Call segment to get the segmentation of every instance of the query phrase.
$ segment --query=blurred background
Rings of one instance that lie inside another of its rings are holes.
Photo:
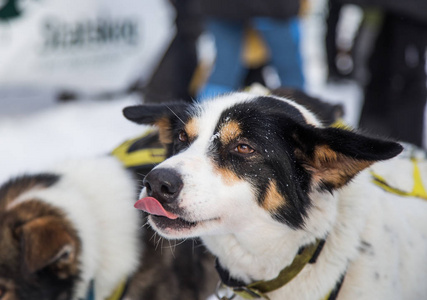
[[[107,154],[125,140],[141,134],[145,129],[125,120],[120,112],[124,106],[142,103],[159,103],[177,100],[198,101],[232,90],[242,89],[256,81],[272,89],[281,87],[299,89],[310,95],[332,103],[341,103],[345,110],[345,122],[368,132],[409,142],[421,147],[425,146],[426,58],[427,28],[427,1],[423,0],[332,0],[221,0],[72,0],[0,0],[0,181],[18,173],[36,171],[65,158]]]

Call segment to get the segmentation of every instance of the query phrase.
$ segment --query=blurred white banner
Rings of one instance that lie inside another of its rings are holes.
[[[174,34],[174,12],[167,0],[0,0],[0,88],[9,87],[30,86],[40,88],[71,90],[90,93],[114,91],[125,89],[137,78],[148,77],[168,46]]]

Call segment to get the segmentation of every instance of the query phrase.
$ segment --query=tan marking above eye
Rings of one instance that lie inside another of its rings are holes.
[[[159,119],[155,122],[155,127],[156,125],[159,129],[159,139],[162,144],[167,144],[172,143],[172,139],[171,128],[170,120],[168,118],[164,117]]]
[[[184,132],[186,133],[188,141],[189,140],[194,140],[198,135],[198,120],[195,118],[191,118],[185,125]]]
[[[239,137],[242,133],[242,131],[238,122],[236,121],[231,121],[222,125],[219,131],[220,140],[223,145],[230,143],[233,140]]]

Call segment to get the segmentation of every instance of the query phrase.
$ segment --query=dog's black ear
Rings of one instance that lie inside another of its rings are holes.
[[[125,117],[129,120],[139,124],[156,125],[161,119],[168,118],[178,118],[187,110],[188,104],[181,102],[176,102],[178,103],[160,104],[144,105],[130,106],[123,109],[123,113]]]
[[[307,171],[311,174],[312,182],[323,188],[330,190],[341,187],[350,181],[355,175],[375,162],[392,158],[399,154],[404,149],[401,145],[393,141],[383,140],[376,138],[368,137],[352,131],[336,128],[326,128],[300,127],[293,136],[296,146],[295,155],[297,159]]]
[[[132,106],[124,108],[123,113],[127,119],[139,124],[153,125],[159,128],[159,140],[164,144],[168,144],[172,142],[171,130],[177,122],[181,122],[184,119],[189,105],[186,103],[172,103],[170,104],[144,105]]]
[[[21,242],[23,261],[23,271],[28,274],[33,274],[43,269],[47,268],[60,279],[64,279],[77,274],[78,265],[77,258],[77,238],[74,232],[67,228],[62,221],[55,217],[46,216],[35,219],[23,225],[18,230],[21,236]]]

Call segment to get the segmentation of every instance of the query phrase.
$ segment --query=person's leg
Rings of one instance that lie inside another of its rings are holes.
[[[198,63],[197,59],[196,44],[198,38],[202,30],[202,19],[193,8],[194,4],[197,0],[179,0],[174,5],[177,13],[175,23],[177,31],[175,36],[167,51],[154,71],[146,85],[142,87],[145,103],[152,102],[157,103],[168,102],[180,99],[190,102],[192,96],[189,92],[189,86]]]
[[[367,66],[369,79],[364,89],[364,101],[359,122],[359,127],[368,130],[373,133],[385,136],[390,136],[391,134],[390,130],[387,125],[386,119],[390,108],[387,104],[386,91],[390,83],[389,75],[390,73],[390,47],[391,43],[390,38],[391,35],[388,18],[385,17],[370,57],[369,57]]]
[[[392,136],[415,145],[422,146],[422,142],[424,122],[424,109],[427,98],[426,75],[425,69],[426,63],[425,58],[427,31],[427,27],[411,21],[392,15],[391,20],[393,31],[393,39],[391,47],[391,58],[390,63],[392,68],[390,76],[391,82],[389,86],[388,94],[389,104],[392,108],[388,117],[388,122]]]
[[[207,23],[207,31],[212,34],[215,40],[216,56],[212,71],[207,82],[198,95],[198,101],[216,96],[220,94],[232,91],[241,87],[244,71],[241,60],[241,52],[243,37],[243,32],[244,28],[243,23],[216,19],[210,19]]]
[[[427,97],[425,65],[426,27],[402,19],[396,16],[388,14],[385,18],[384,24],[376,44],[374,52],[370,60],[370,74],[371,78],[365,90],[365,102],[363,106],[360,123],[360,127],[381,135],[391,137],[417,145],[422,147],[422,138],[424,122],[424,109]]]
[[[295,17],[287,20],[283,20],[267,18],[255,18],[253,21],[254,26],[261,34],[269,48],[271,56],[272,65],[276,68],[282,86],[297,88],[303,90],[304,88],[304,79],[300,45],[299,19]]]
[[[326,55],[328,70],[328,79],[334,79],[340,77],[340,74],[336,65],[336,60],[338,52],[336,43],[337,33],[337,27],[339,20],[340,13],[342,5],[339,1],[335,0],[328,0],[328,15],[326,19],[326,28],[325,45]]]

